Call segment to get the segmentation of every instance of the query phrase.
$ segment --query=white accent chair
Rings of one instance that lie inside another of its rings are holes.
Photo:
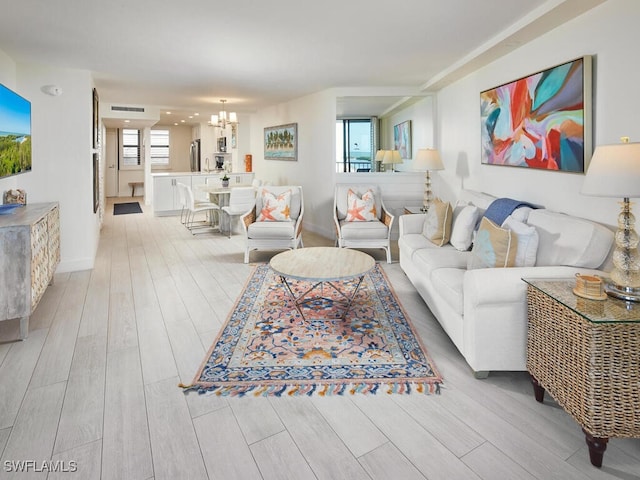
[[[255,204],[256,192],[256,188],[252,187],[235,187],[231,189],[228,205],[221,207],[221,212],[223,212],[227,220],[228,232],[228,237],[231,237],[233,226],[233,219],[241,216],[252,210]]]
[[[385,208],[379,187],[375,185],[360,185],[338,184],[335,189],[334,202],[334,220],[337,236],[337,245],[342,248],[383,248],[386,252],[387,263],[392,263],[391,257],[390,240],[391,230],[395,217]],[[370,189],[374,193],[377,221],[347,221],[348,202],[347,201],[348,193],[350,189],[360,197]]]
[[[304,211],[302,186],[262,186],[257,189],[254,208],[241,217],[242,223],[246,237],[246,247],[244,259],[244,263],[249,263],[250,250],[272,250],[295,249],[303,246],[302,237],[302,222]],[[263,194],[265,190],[277,196],[291,189],[290,210],[290,219],[286,221],[257,221],[263,206]]]

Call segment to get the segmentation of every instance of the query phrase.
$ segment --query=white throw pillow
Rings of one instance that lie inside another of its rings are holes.
[[[467,205],[465,206],[456,206],[453,213],[452,229],[451,233],[450,242],[455,249],[462,251],[467,251],[471,247],[473,234],[477,221],[479,213],[478,207],[471,205]]]
[[[517,239],[518,243],[515,264],[516,267],[530,267],[535,266],[537,252],[539,241],[539,234],[534,226],[527,225],[515,219],[509,215],[503,223],[501,227],[511,230],[517,234]]]

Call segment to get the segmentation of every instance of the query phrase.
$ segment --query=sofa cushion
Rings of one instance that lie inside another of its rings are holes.
[[[480,224],[471,253],[467,268],[469,269],[484,268],[502,268],[514,266],[517,249],[517,234],[510,230],[499,227],[493,222],[487,218],[483,217]]]
[[[536,227],[539,237],[536,266],[551,266],[560,265],[589,268],[598,268],[603,264],[607,257],[613,244],[614,235],[612,231],[600,224],[584,219],[544,209],[536,209],[530,212],[527,224]]]
[[[515,219],[510,214],[501,227],[514,231],[517,236],[517,249],[515,263],[515,267],[530,267],[535,266],[539,240],[539,236],[535,227],[526,224]]]
[[[470,252],[461,252],[455,249],[450,244],[443,247],[426,248],[415,251],[411,259],[412,261],[425,277],[432,279],[431,274],[436,270],[442,268],[452,268],[465,270],[467,265]]]
[[[423,233],[425,237],[438,246],[442,246],[448,243],[450,237],[452,221],[452,210],[451,206],[448,202],[444,202],[437,198],[431,205],[425,219]]]
[[[378,220],[375,202],[375,197],[372,190],[368,190],[360,196],[351,189],[349,188],[347,198],[348,206],[346,218],[346,221],[350,222],[355,221],[359,222],[368,221],[376,221]]]
[[[452,308],[458,315],[463,315],[464,307],[463,285],[464,281],[464,274],[467,269],[453,268],[438,268],[432,272],[431,277],[434,288],[437,292]]]
[[[470,249],[472,242],[473,234],[479,214],[478,206],[470,205],[465,206],[456,206],[453,212],[452,229],[451,231],[450,242],[456,250],[465,251]]]
[[[353,222],[342,220],[340,222],[342,239],[356,239],[360,240],[385,238],[388,234],[388,227],[380,221],[358,222]]]

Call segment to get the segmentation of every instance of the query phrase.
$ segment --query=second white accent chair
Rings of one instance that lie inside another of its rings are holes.
[[[334,202],[334,220],[337,236],[337,246],[345,248],[383,248],[386,253],[387,263],[392,263],[390,243],[391,230],[395,217],[385,208],[379,186],[375,185],[358,185],[338,184],[335,189]],[[357,210],[358,206],[349,205],[348,197],[350,189],[359,200],[370,190],[373,194],[374,199],[375,211],[370,218],[365,219],[356,214],[352,215],[350,211]]]

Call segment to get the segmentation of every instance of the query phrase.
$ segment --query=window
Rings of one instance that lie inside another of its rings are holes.
[[[375,117],[370,119],[341,119],[337,120],[336,129],[336,172],[352,172],[375,171],[375,166],[372,160],[372,152],[376,151],[377,144],[375,132]]]
[[[169,165],[169,148],[170,134],[169,130],[152,129],[150,135],[150,156],[152,165]]]
[[[135,129],[122,129],[122,166],[127,167],[137,166],[141,165],[140,148],[141,144],[140,139],[140,131]]]

